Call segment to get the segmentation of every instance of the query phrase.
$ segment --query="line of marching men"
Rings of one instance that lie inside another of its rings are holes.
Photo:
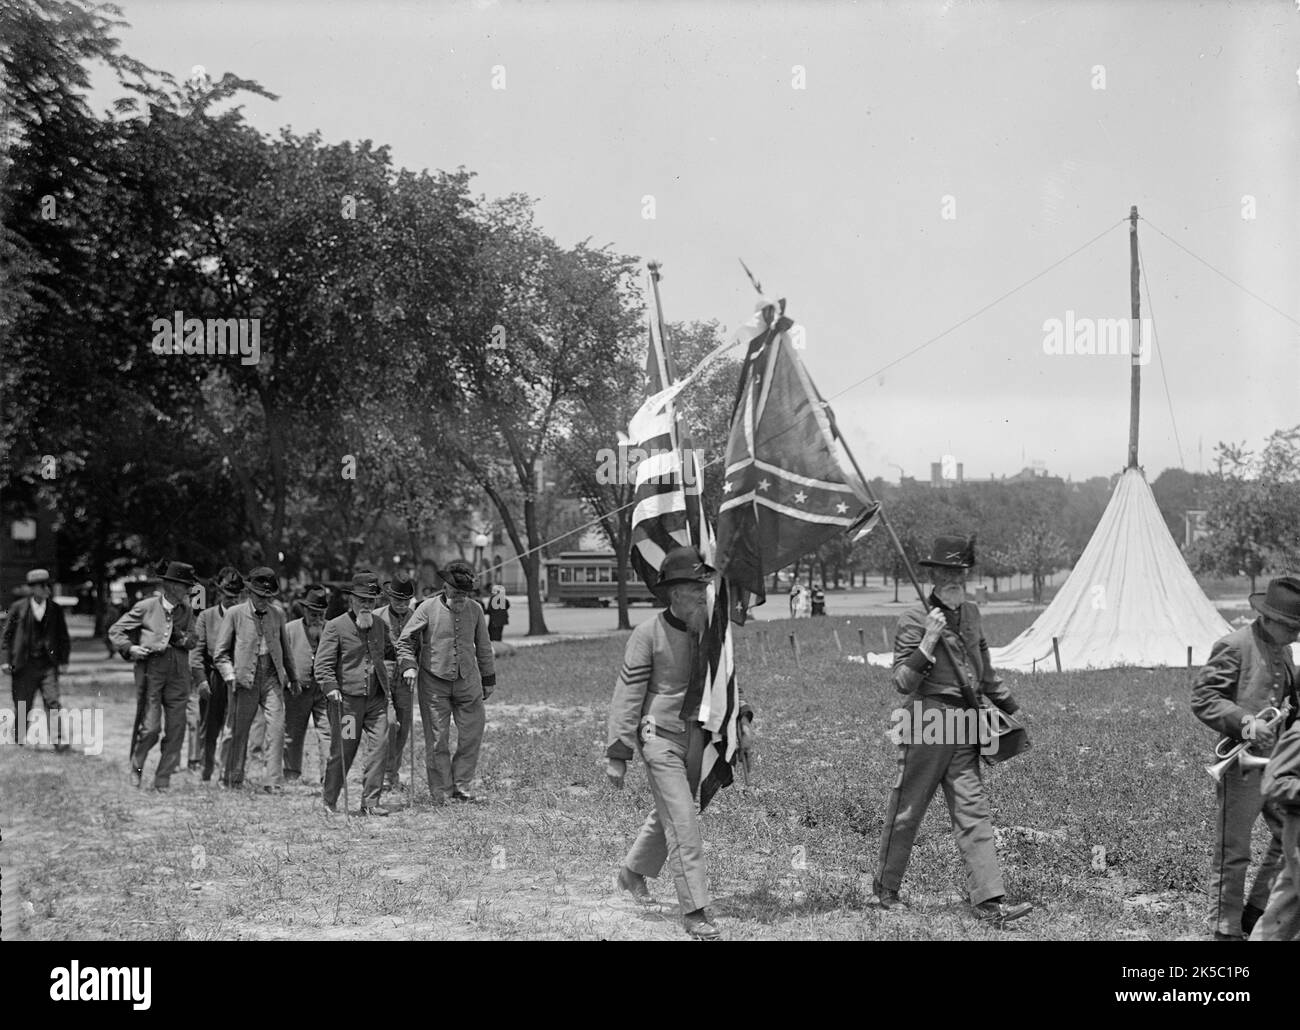
[[[277,602],[280,581],[271,568],[255,568],[246,578],[228,566],[216,577],[217,603],[195,612],[188,597],[198,581],[192,565],[169,561],[161,572],[162,592],[141,600],[109,627],[109,645],[136,666],[137,710],[131,748],[131,784],[140,788],[150,750],[161,743],[152,787],[165,792],[179,768],[187,727],[190,735],[189,768],[233,791],[244,787],[248,753],[258,754],[256,723],[261,721],[262,792],[283,794],[285,783],[300,780],[307,727],[314,724],[318,738],[323,810],[332,816],[358,748],[364,743],[362,815],[388,815],[380,802],[384,789],[400,789],[399,771],[418,698],[425,738],[426,774],[434,803],[476,801],[471,791],[485,726],[484,702],[496,687],[493,654],[483,608],[471,596],[475,577],[467,562],[451,561],[440,573],[445,589],[414,607],[411,581],[381,582],[374,572],[357,572],[347,592],[348,611],[327,620],[327,588],[309,585],[300,603],[302,616],[290,620]],[[454,719],[458,736],[456,753],[449,753],[450,724]]]

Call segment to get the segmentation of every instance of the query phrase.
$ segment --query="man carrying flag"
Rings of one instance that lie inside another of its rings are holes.
[[[706,637],[710,622],[709,589],[714,573],[693,545],[670,550],[659,573],[656,590],[669,606],[661,615],[636,627],[629,640],[608,716],[607,776],[617,789],[623,786],[627,763],[636,749],[642,756],[655,803],[618,872],[617,885],[643,904],[651,901],[645,877],[656,877],[667,863],[673,875],[686,932],[697,939],[717,939],[721,934],[706,910],[710,902],[696,800],[710,738],[700,720],[710,668]],[[751,745],[752,710],[742,703],[738,715],[738,748],[744,753]]]

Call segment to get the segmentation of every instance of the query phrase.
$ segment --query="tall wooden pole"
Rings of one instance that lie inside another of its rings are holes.
[[[1137,231],[1138,211],[1134,204],[1130,210],[1131,302],[1131,329],[1130,336],[1131,358],[1131,389],[1130,422],[1127,468],[1138,468],[1138,441],[1140,398],[1140,381],[1141,369],[1140,358],[1142,345],[1140,325],[1139,265]]]

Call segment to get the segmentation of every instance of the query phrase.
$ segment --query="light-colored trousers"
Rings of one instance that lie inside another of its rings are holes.
[[[949,811],[956,843],[965,867],[967,892],[973,905],[1005,895],[988,806],[983,789],[978,742],[972,743],[906,743],[899,746],[899,774],[886,807],[875,889],[899,890],[917,834],[937,787],[942,786]],[[923,697],[923,711],[947,706]]]
[[[227,716],[217,748],[223,763],[221,782],[239,784],[243,782],[251,732],[257,715],[265,713],[264,769],[263,786],[283,785],[283,764],[285,709],[284,692],[268,656],[260,656],[252,687],[232,688],[227,710]]]
[[[435,801],[443,801],[453,789],[468,793],[475,775],[486,720],[481,687],[462,677],[454,681],[442,679],[422,668],[418,675],[418,697],[425,737],[426,769],[430,792]],[[457,728],[458,738],[454,757],[449,754],[450,726],[453,717]]]
[[[686,731],[676,733],[660,729],[640,741],[639,747],[655,803],[623,863],[631,871],[647,877],[657,877],[666,864],[673,877],[682,914],[707,907],[709,900],[703,845],[695,796],[700,779],[700,757],[703,751],[703,730],[692,720]]]
[[[1218,807],[1215,844],[1209,885],[1210,913],[1209,920],[1214,930],[1225,935],[1242,937],[1243,900],[1261,910],[1267,905],[1271,889],[1282,865],[1281,820],[1271,807],[1264,807],[1261,791],[1262,769],[1241,770],[1235,762],[1224,773],[1216,788]],[[1272,836],[1248,896],[1244,890],[1251,854],[1252,827],[1262,813]]]
[[[1300,941],[1300,812],[1289,812],[1284,815],[1281,842],[1284,859],[1284,868],[1276,880],[1264,914],[1257,922],[1250,936],[1251,941]]]

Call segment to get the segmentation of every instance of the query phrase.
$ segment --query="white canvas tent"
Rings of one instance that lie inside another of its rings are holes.
[[[1017,671],[1054,671],[1053,637],[1057,638],[1063,671],[1091,668],[1186,666],[1190,646],[1194,666],[1206,662],[1212,643],[1231,629],[1202,592],[1174,541],[1140,469],[1133,467],[1124,470],[1097,528],[1070,576],[1035,623],[1005,647],[991,649],[994,666]]]

